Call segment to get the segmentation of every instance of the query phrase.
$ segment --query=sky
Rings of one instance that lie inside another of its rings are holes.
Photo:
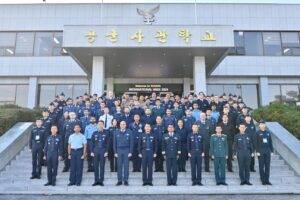
[[[194,3],[195,1],[195,0],[46,0],[47,3],[102,3],[100,2],[109,3],[175,3],[173,2],[180,3],[186,3],[184,2]],[[276,3],[295,4],[300,4],[300,0],[196,0],[197,1],[196,2],[203,3]],[[0,0],[0,4],[11,4],[30,3],[43,3],[43,0]]]

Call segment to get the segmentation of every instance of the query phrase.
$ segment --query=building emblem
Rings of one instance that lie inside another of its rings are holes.
[[[145,23],[148,24],[152,24],[155,20],[155,16],[154,14],[158,12],[160,7],[160,5],[157,5],[157,6],[149,10],[144,10],[137,8],[137,13],[142,16],[143,16],[144,20]]]

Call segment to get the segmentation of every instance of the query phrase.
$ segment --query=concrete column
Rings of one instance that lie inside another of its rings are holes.
[[[205,61],[205,57],[194,57],[193,73],[194,83],[194,93],[197,94],[200,92],[204,92],[206,95],[206,70]]]
[[[269,103],[269,90],[268,77],[259,77],[259,96],[260,106],[265,106],[269,105],[270,101]]]
[[[27,107],[31,109],[37,106],[38,90],[38,78],[36,77],[29,77],[29,83],[28,92],[28,96]]]
[[[110,78],[106,78],[107,92],[110,91],[114,92],[114,78],[112,77],[108,77]]]
[[[190,90],[190,78],[186,77],[184,78],[183,79],[183,95],[186,96],[189,94]]]
[[[104,85],[105,65],[105,61],[103,56],[94,56],[93,59],[92,75],[91,88],[91,94],[97,94],[100,96],[103,94],[104,90]]]

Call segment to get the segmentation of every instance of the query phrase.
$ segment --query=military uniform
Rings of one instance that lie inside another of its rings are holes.
[[[152,185],[153,175],[153,164],[154,154],[156,154],[157,148],[156,140],[155,136],[151,133],[143,133],[140,138],[139,143],[139,154],[142,155],[142,169],[143,183],[145,184]]]
[[[90,123],[92,124],[87,125],[84,132],[84,136],[86,137],[87,141],[87,156],[88,168],[88,172],[90,172],[94,171],[94,159],[91,155],[91,145],[92,139],[91,141],[94,131],[95,133],[98,129],[96,122],[95,124]]]
[[[249,135],[251,139],[253,144],[255,144],[256,134],[256,129],[254,124],[251,123],[247,124],[246,122],[246,132],[245,130],[246,134],[248,134]],[[250,171],[255,172],[255,157],[251,157],[250,166]]]
[[[101,131],[99,130],[95,132],[94,132],[91,139],[90,152],[94,154],[94,171],[95,183],[103,184],[104,179],[105,159],[105,154],[109,153],[108,152],[108,134],[106,130]],[[100,166],[100,174],[99,171],[99,164]]]
[[[162,149],[162,150],[165,154],[166,158],[167,180],[168,185],[176,185],[178,172],[177,157],[181,152],[180,153],[181,146],[180,142],[180,138],[177,134],[173,133],[168,133],[163,136]]]
[[[138,143],[140,139],[140,137],[142,133],[144,128],[144,124],[139,122],[140,123],[133,122],[129,127],[131,130],[132,131],[133,143],[132,161],[133,165],[133,172],[141,172],[141,159],[138,155]]]
[[[210,156],[213,156],[214,158],[214,167],[216,183],[219,185],[220,184],[226,184],[225,181],[225,168],[226,158],[228,155],[228,149],[227,136],[223,134],[220,135],[214,134],[211,136],[210,143]]]
[[[163,162],[164,160],[164,156],[162,154],[162,143],[164,132],[164,128],[162,124],[157,124],[153,126],[153,133],[156,139],[157,143],[157,155],[155,159],[155,172],[164,172]]]
[[[245,134],[238,133],[240,134],[235,135],[234,142],[234,155],[237,155],[238,162],[239,168],[239,175],[241,182],[241,184],[249,183],[250,175],[250,165],[251,155],[253,152],[253,144],[251,139],[248,134],[244,133]]]
[[[222,133],[226,135],[227,137],[228,151],[227,168],[229,172],[230,172],[234,171],[232,169],[233,151],[233,144],[235,133],[235,128],[232,124],[227,122],[227,123],[222,122],[221,125],[222,129]]]
[[[269,131],[263,131],[259,130],[256,134],[256,152],[260,154],[258,157],[260,177],[263,184],[270,184],[269,178],[270,174],[270,169],[271,153],[273,153],[274,152],[271,135]]]
[[[191,116],[185,116],[181,119],[184,121],[184,128],[189,132],[193,131],[192,130],[191,127],[192,129],[192,126],[195,122],[196,121],[194,117],[190,115]]]
[[[110,163],[110,171],[113,172],[117,172],[117,158],[115,158],[114,154],[115,154],[113,146],[114,140],[114,136],[116,132],[117,128],[118,127],[111,126],[108,131],[108,159]]]
[[[59,156],[62,156],[62,150],[63,144],[62,137],[59,135],[49,135],[45,143],[45,147],[44,150],[47,163],[47,172],[48,184],[55,185],[56,180]]]
[[[152,108],[152,112],[156,119],[157,115],[158,116],[164,117],[163,116],[165,113],[165,109],[161,106],[157,107],[159,106],[155,106]]]
[[[39,127],[36,126],[32,129],[29,142],[29,148],[31,149],[32,157],[32,178],[40,178],[41,174],[42,165],[43,155],[43,150],[45,142],[45,139],[48,135],[45,134],[45,130],[43,126]]]
[[[180,129],[179,127],[178,127],[175,132],[180,137],[181,145],[181,150],[180,148],[181,153],[178,159],[178,171],[180,172],[184,172],[186,171],[185,166],[186,168],[187,153],[188,155],[187,146],[187,141],[188,133],[186,129],[184,127]]]
[[[202,177],[201,175],[202,167],[202,154],[204,151],[204,140],[203,135],[202,135],[198,133],[193,133],[193,132],[188,136],[187,145],[188,153],[192,156],[190,157],[191,169],[191,177],[193,185],[199,184],[197,185],[202,185],[201,181]]]
[[[210,171],[209,166],[210,161],[209,150],[210,146],[209,148],[210,143],[211,131],[210,122],[209,124],[206,120],[204,123],[200,121],[198,121],[196,122],[199,127],[199,132],[202,136],[203,138],[203,143],[205,147],[204,148],[204,159],[205,171],[208,172]]]
[[[129,161],[128,154],[133,152],[133,138],[131,130],[127,129],[125,130],[117,130],[115,134],[114,141],[114,152],[118,155],[117,159],[118,167],[117,173],[118,178],[118,182],[122,182],[123,181],[128,183],[129,173]],[[124,174],[123,172],[124,170]]]

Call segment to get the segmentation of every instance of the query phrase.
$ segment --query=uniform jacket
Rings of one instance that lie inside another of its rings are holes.
[[[227,136],[223,134],[220,136],[216,135],[218,134],[214,134],[211,136],[210,143],[210,156],[219,157],[224,157],[228,156],[228,149]]]

